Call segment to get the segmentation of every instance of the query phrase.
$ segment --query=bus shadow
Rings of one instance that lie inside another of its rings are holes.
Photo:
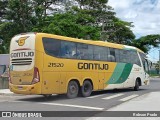
[[[46,102],[55,101],[64,100],[62,101],[67,100],[71,100],[69,99],[68,99],[66,95],[62,94],[60,95],[54,95],[47,97],[42,96],[44,95],[29,96],[27,99],[27,95],[25,98],[21,98],[17,99],[17,101],[21,101],[32,102]],[[132,91],[134,90],[129,88],[127,89],[119,89],[109,90],[97,91],[93,91],[91,95],[91,96],[102,95],[114,94],[119,93],[130,93],[143,91],[148,90],[143,88],[139,89],[139,91]],[[79,96],[76,98],[72,98],[75,100],[80,98],[84,98],[85,99],[84,97]]]
[[[101,95],[106,94],[106,95],[109,94],[124,93],[130,93],[142,91],[148,90],[149,89],[141,88],[140,87],[139,91],[134,91],[133,88],[128,88],[124,89],[116,89],[110,90],[96,91],[92,92],[91,96]]]
[[[64,100],[68,100],[66,96],[67,95],[54,95],[47,97],[42,96],[44,95],[33,95],[35,96],[30,96],[27,98],[28,97],[22,98],[17,99],[17,101],[21,101],[32,102],[46,102],[53,101]]]

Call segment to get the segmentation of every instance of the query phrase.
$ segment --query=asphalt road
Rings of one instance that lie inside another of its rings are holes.
[[[93,92],[91,96],[86,98],[82,97],[78,97],[74,99],[69,99],[64,95],[54,95],[48,98],[47,99],[42,96],[38,95],[0,95],[0,111],[76,111],[105,111],[124,102],[125,102],[139,96],[141,96],[147,93],[156,91],[160,91],[160,79],[155,78],[150,81],[150,85],[148,86],[141,86],[139,91],[133,91],[133,89],[110,90],[103,91]],[[72,116],[72,112],[71,112],[71,116]]]

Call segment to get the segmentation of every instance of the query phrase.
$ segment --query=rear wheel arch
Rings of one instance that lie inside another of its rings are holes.
[[[75,81],[78,85],[78,87],[80,87],[80,83],[78,79],[71,79],[68,81],[67,88],[70,81]]]

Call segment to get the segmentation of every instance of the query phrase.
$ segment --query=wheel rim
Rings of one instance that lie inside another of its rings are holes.
[[[76,85],[72,84],[69,88],[69,90],[71,94],[75,94],[77,91]]]
[[[139,88],[139,83],[137,81],[137,88]]]
[[[87,83],[84,87],[84,92],[89,92],[90,91],[90,87]]]

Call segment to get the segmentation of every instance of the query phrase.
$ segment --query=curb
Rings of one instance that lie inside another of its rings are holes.
[[[0,93],[0,95],[5,96],[25,96],[21,94],[10,93]]]
[[[15,94],[8,89],[0,89],[0,95],[7,95],[5,96],[10,95],[8,96],[17,95]]]
[[[0,95],[16,95],[13,93],[0,93]]]

